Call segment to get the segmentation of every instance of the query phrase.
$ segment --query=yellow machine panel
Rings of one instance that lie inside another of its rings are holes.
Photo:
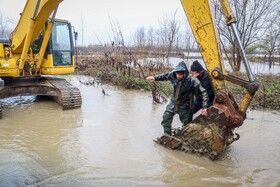
[[[211,72],[216,68],[220,68],[224,69],[224,65],[223,61],[219,47],[219,38],[217,32],[215,20],[213,19],[214,17],[212,14],[211,8],[208,0],[203,1],[193,0],[181,0],[184,9],[186,14],[191,28],[198,44],[204,61],[208,72]],[[213,86],[215,87],[215,90],[225,91],[226,88],[225,83],[223,80],[216,79],[212,79]],[[226,74],[225,70],[224,72]]]

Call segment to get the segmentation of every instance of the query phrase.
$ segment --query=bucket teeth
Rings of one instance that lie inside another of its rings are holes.
[[[178,139],[174,137],[167,135],[162,135],[159,139],[158,137],[156,141],[155,139],[155,142],[167,148],[172,149],[180,149],[182,144],[182,142]]]

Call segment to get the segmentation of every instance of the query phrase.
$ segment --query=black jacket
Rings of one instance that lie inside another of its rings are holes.
[[[213,90],[212,85],[210,81],[210,76],[206,70],[203,70],[203,72],[201,76],[197,77],[200,82],[203,88],[204,87],[206,89],[209,101],[211,101],[211,103],[214,99],[215,95]],[[203,98],[202,99],[202,94],[199,89],[197,89],[195,95],[198,100],[202,102]]]
[[[199,90],[202,96],[203,100],[202,104],[203,108],[207,108],[208,97],[206,91],[202,86],[199,81],[199,80],[192,76],[190,76],[188,71],[184,62],[182,61],[176,66],[172,72],[166,73],[161,75],[155,76],[155,80],[158,81],[170,81],[174,89],[171,99],[168,105],[168,109],[174,110],[174,106],[177,105],[178,109],[178,111],[180,110],[184,110],[189,111],[190,103],[192,101],[195,90]],[[180,71],[184,70],[185,72],[184,78],[181,81],[181,86],[179,91],[178,98],[175,98],[175,95],[176,89],[179,83],[179,81],[176,77],[175,71]]]

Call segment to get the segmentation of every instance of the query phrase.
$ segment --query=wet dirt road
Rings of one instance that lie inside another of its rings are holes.
[[[82,108],[64,111],[55,103],[48,100],[27,104],[26,100],[32,100],[32,97],[9,100],[4,103],[6,107],[3,111],[3,118],[0,122],[0,186],[80,186],[186,186],[223,186],[227,187],[244,186],[280,186],[280,121],[280,113],[272,111],[250,111],[243,126],[235,131],[241,135],[240,140],[232,144],[220,160],[213,162],[206,158],[201,158],[181,152],[168,150],[154,143],[153,139],[162,135],[161,117],[166,105],[158,105],[152,104],[151,94],[146,92],[121,90],[113,87],[104,86],[105,90],[108,95],[104,96],[101,91],[101,86],[87,86],[80,84],[76,77],[68,77],[71,82],[81,89],[83,100]],[[173,124],[180,125],[177,116]],[[78,77],[83,81],[87,79],[86,77]]]

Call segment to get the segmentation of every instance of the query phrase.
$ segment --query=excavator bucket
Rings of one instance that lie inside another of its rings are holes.
[[[202,116],[200,115],[196,118],[190,123],[185,126],[181,129],[179,128],[172,131],[172,136],[164,135],[156,140],[157,143],[167,148],[179,150],[188,153],[194,153],[200,156],[206,156],[213,160],[217,159],[219,155],[221,155],[227,147],[229,145],[240,138],[237,133],[233,133],[234,128],[241,126],[244,120],[243,116],[238,113],[235,109],[232,100],[223,93],[217,93],[214,103],[208,110],[208,116]]]

